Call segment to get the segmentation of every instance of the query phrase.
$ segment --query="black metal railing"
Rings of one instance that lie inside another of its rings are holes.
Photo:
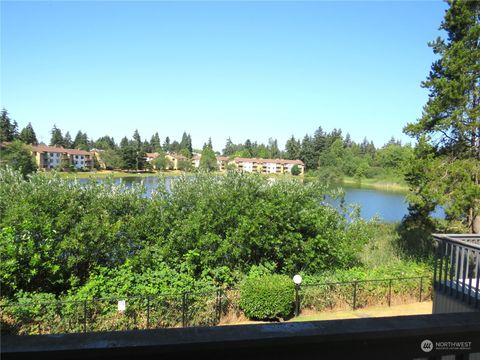
[[[407,277],[383,279],[379,279],[359,280],[347,282],[336,282],[317,284],[300,285],[298,301],[301,302],[296,306],[300,311],[307,309],[319,311],[326,310],[333,310],[350,309],[355,310],[371,306],[389,306],[431,300],[432,296],[432,287],[431,276],[420,276],[416,277]]]
[[[7,303],[0,305],[0,318],[2,325],[2,332],[23,335],[109,331],[133,330],[164,328],[211,326],[234,323],[245,319],[240,308],[240,289],[215,289],[211,290],[170,294],[102,298],[79,300],[60,300],[51,302]],[[387,306],[432,300],[432,287],[431,276],[362,280],[313,284],[303,284],[297,288],[296,296],[292,299],[295,315],[301,314],[303,310],[324,311],[365,308],[371,306]]]
[[[186,292],[178,294],[169,294],[122,297],[100,298],[85,300],[72,300],[49,302],[21,303],[8,303],[0,306],[0,314],[2,326],[2,332],[23,335],[86,332],[103,331],[112,331],[199,326],[212,326],[218,324],[226,302],[224,293],[220,290],[208,291]]]
[[[472,235],[434,234],[433,236],[436,241],[436,255],[434,269],[434,288],[436,292],[445,294],[475,308],[479,308],[479,304],[480,296],[479,292],[480,264],[480,235]]]

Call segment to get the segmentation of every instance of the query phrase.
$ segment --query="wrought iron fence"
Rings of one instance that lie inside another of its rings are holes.
[[[222,312],[222,306],[226,305],[225,293],[220,290],[215,291],[193,292],[185,292],[181,294],[173,294],[127,297],[117,297],[86,300],[62,301],[39,303],[27,303],[23,304],[11,303],[0,306],[0,313],[3,331],[22,335],[106,331],[195,326],[211,326],[219,323]]]
[[[299,303],[297,308],[301,311],[307,309],[318,311],[356,309],[372,306],[389,306],[423,301],[432,297],[432,285],[431,278],[426,276],[419,277],[409,277],[386,279],[362,280],[347,282],[342,282],[302,285],[298,287],[298,299]]]
[[[199,326],[211,326],[236,322],[244,316],[239,306],[240,289],[218,289],[213,291],[186,292],[179,294],[172,294],[126,297],[117,297],[86,300],[62,301],[39,303],[8,303],[0,306],[0,317],[2,325],[2,331],[22,335],[126,330]],[[430,299],[432,294],[431,277],[406,277],[401,278],[302,285],[297,288],[297,296],[291,300],[296,314],[307,309],[316,311],[354,309],[376,305],[388,306]]]

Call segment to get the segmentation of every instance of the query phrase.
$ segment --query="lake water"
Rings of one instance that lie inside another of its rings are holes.
[[[408,213],[408,205],[405,198],[405,194],[396,192],[389,192],[362,188],[344,187],[345,195],[345,205],[356,204],[360,206],[362,218],[367,219],[377,216],[384,222],[396,222],[401,221],[404,216]],[[118,178],[117,181],[123,181],[126,186],[143,181],[147,191],[147,196],[155,189],[160,178],[155,176],[147,177],[131,177]],[[338,209],[341,201],[330,199],[326,201]],[[433,216],[437,217],[444,217],[443,209],[438,209]],[[166,180],[168,185],[172,178],[167,177]],[[88,181],[83,178],[80,182]]]

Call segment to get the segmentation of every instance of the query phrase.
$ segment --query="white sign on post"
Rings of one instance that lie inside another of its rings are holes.
[[[119,300],[118,303],[118,311],[120,312],[124,312],[126,309],[126,301],[124,300]]]

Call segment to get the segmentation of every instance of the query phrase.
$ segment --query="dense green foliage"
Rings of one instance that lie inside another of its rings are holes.
[[[291,174],[295,176],[296,176],[300,175],[301,172],[298,166],[298,165],[295,164],[292,168],[291,170]]]
[[[212,146],[211,141],[210,139],[208,143],[204,145],[200,162],[200,168],[206,171],[213,171],[218,169],[217,161],[216,156],[214,152]]]
[[[10,118],[6,109],[2,109],[2,110],[0,114],[0,142],[8,142],[12,141],[16,139],[18,135],[18,126],[17,122],[11,119]]]
[[[282,275],[269,275],[271,276],[250,277],[245,280],[241,287],[241,291],[240,306],[243,310],[246,316],[251,319],[265,320],[269,320],[288,317],[292,313],[294,301],[294,285],[292,281],[288,276]]]
[[[29,146],[18,140],[14,140],[14,141],[4,146],[0,147],[0,167],[4,168],[7,166],[13,169],[17,170],[25,177],[29,174],[37,170],[37,166],[35,160],[31,154]]]
[[[415,161],[411,163],[407,175],[407,180],[414,193],[410,197],[412,219],[420,218],[425,222],[432,221],[427,218],[436,205],[443,205],[449,221],[448,227],[457,232],[466,229],[480,234],[480,52],[480,3],[476,1],[449,1],[450,6],[440,27],[447,35],[446,39],[438,38],[429,45],[439,57],[432,65],[431,72],[422,86],[430,90],[429,99],[419,120],[407,126],[404,131],[419,140],[415,152]]]
[[[269,262],[275,264],[275,271],[288,274],[302,270],[315,273],[326,269],[348,267],[360,264],[358,254],[371,235],[367,222],[357,219],[350,223],[332,207],[321,205],[326,190],[316,182],[304,185],[296,181],[281,181],[271,184],[264,177],[233,172],[221,178],[200,174],[194,177],[180,177],[172,181],[168,190],[162,183],[149,199],[143,196],[142,187],[125,188],[111,180],[100,183],[94,180],[84,184],[63,180],[58,177],[36,174],[26,180],[18,173],[3,169],[0,173],[0,200],[1,282],[3,295],[10,296],[20,290],[26,291],[62,293],[81,287],[101,276],[110,278],[120,271],[127,271],[134,279],[132,284],[145,283],[144,273],[162,278],[171,268],[180,274],[186,274],[192,279],[208,279],[212,282],[229,285],[236,281],[254,265]],[[135,284],[130,289],[139,289]]]

